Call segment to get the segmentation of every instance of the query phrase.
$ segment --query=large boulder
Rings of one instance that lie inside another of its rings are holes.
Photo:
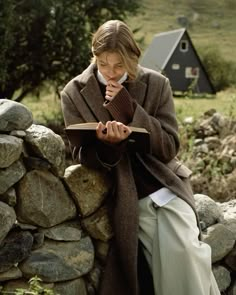
[[[5,99],[1,99],[0,102],[0,131],[6,132],[14,130],[25,130],[30,127],[33,122],[33,117],[31,112],[27,107],[20,103],[11,100]]]

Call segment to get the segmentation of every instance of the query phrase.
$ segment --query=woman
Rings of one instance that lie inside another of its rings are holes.
[[[149,295],[153,292],[143,288],[144,267],[138,263],[143,252],[150,271],[153,278],[154,291],[156,295],[207,295],[220,294],[211,271],[211,252],[209,246],[199,241],[199,231],[193,195],[188,180],[189,170],[175,161],[179,147],[178,128],[170,85],[167,78],[156,72],[138,65],[140,50],[134,40],[132,33],[125,23],[118,20],[111,20],[100,26],[93,36],[92,43],[93,60],[86,70],[67,84],[61,93],[62,109],[66,126],[73,124],[93,121],[98,122],[96,133],[97,141],[94,145],[72,147],[73,158],[81,164],[96,168],[102,167],[110,172],[114,178],[116,184],[114,194],[110,197],[113,223],[115,235],[111,245],[100,287],[99,294],[106,295],[135,295],[144,292]],[[133,126],[146,128],[150,133],[150,151],[147,153],[130,151],[128,138],[131,132],[129,126]],[[149,286],[151,290],[152,280]]]

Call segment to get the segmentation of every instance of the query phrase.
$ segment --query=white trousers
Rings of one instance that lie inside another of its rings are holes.
[[[211,250],[210,246],[198,240],[199,231],[194,211],[185,201],[177,197],[172,200],[162,207],[154,208],[152,199],[149,196],[139,201],[139,238],[143,244],[144,253],[151,270],[153,276],[155,295],[221,295],[211,269]]]

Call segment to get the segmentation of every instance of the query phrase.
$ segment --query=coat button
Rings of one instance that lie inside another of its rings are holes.
[[[154,202],[152,202],[152,204],[155,209],[159,208],[159,206]]]

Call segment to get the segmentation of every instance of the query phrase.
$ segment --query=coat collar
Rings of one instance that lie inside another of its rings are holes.
[[[102,121],[105,122],[112,119],[109,113],[103,106],[104,99],[101,93],[100,88],[95,75],[95,72],[97,68],[95,64],[91,64],[80,76],[80,82],[85,86],[81,89],[81,93],[98,121]],[[128,82],[128,90],[132,98],[136,100],[138,104],[143,105],[145,97],[146,89],[147,86],[145,82],[141,80],[142,69],[139,66],[138,76],[135,81]]]

